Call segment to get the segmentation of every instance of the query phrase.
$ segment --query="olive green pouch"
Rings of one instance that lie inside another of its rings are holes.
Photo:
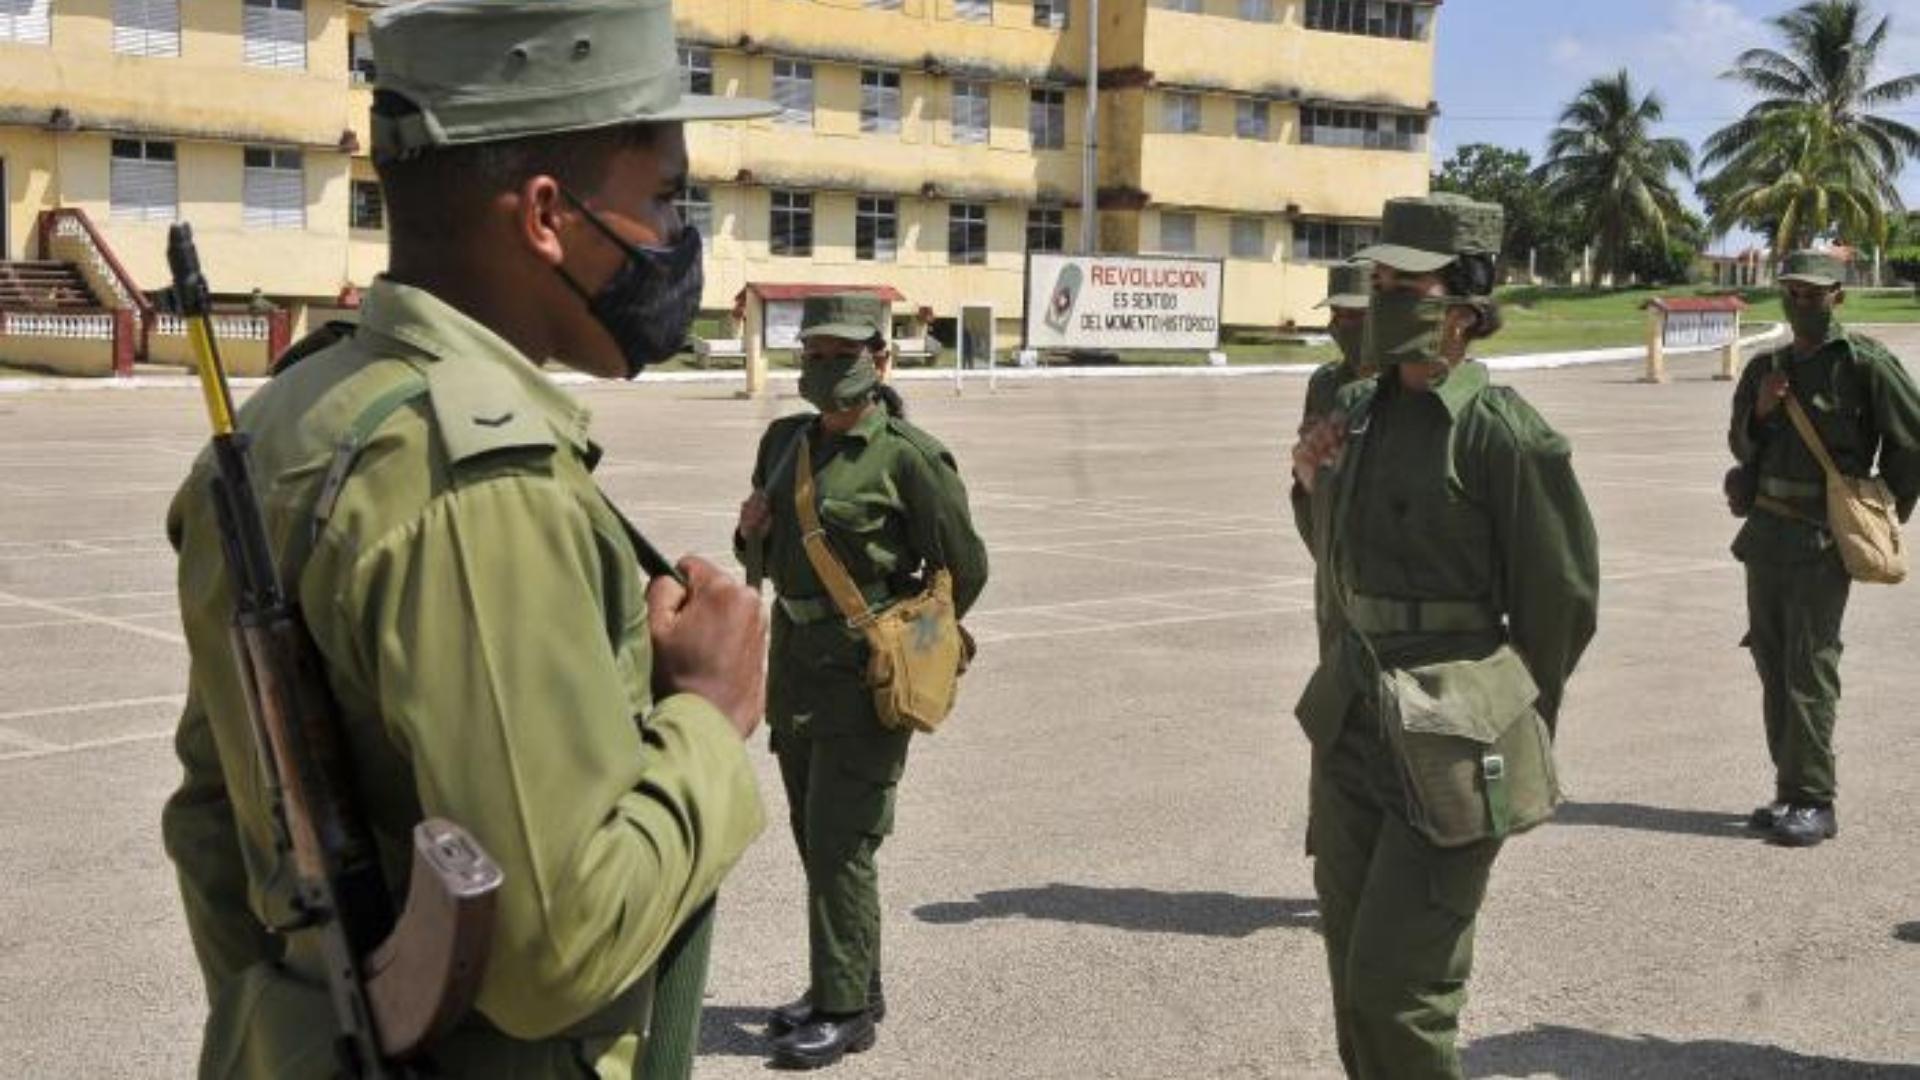
[[[1454,848],[1524,832],[1549,819],[1561,801],[1550,732],[1535,706],[1540,691],[1521,657],[1507,644],[1482,659],[1385,670],[1380,675],[1380,709],[1385,735],[1400,761],[1407,798],[1409,823],[1436,847]]]

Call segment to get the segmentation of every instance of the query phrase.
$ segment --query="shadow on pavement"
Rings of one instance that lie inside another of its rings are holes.
[[[1920,944],[1920,921],[1910,921],[1896,926],[1893,935],[1896,939],[1907,943]]]
[[[1920,1077],[1920,1066],[1867,1062],[1800,1054],[1779,1047],[1719,1040],[1674,1041],[1648,1035],[1620,1036],[1562,1026],[1542,1025],[1527,1031],[1476,1039],[1463,1053],[1468,1075],[1474,1078],[1546,1075],[1571,1080],[1619,1080],[1623,1078],[1757,1078],[1786,1076],[1848,1080],[1913,1080]]]
[[[1171,892],[1134,888],[1102,888],[1055,883],[1042,888],[1005,890],[982,893],[974,900],[928,904],[915,909],[914,915],[923,922],[947,925],[999,918],[1024,918],[1104,926],[1131,931],[1241,938],[1271,927],[1310,928],[1317,926],[1316,904],[1310,900],[1242,896],[1223,892]]]
[[[764,1057],[768,1052],[768,1045],[761,1029],[772,1006],[707,1006],[702,1011],[697,1054],[701,1056]]]
[[[1745,829],[1746,815],[1709,811],[1683,810],[1626,803],[1592,803],[1566,802],[1557,811],[1552,822],[1562,825],[1609,827],[1698,836],[1753,839],[1754,835]]]

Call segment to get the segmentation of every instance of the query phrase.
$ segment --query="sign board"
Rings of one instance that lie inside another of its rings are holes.
[[[1736,338],[1739,315],[1738,311],[1698,311],[1674,310],[1666,313],[1662,342],[1665,348],[1717,347],[1726,345]]]
[[[797,350],[800,346],[798,333],[802,318],[804,300],[767,300],[764,305],[763,328],[763,346],[768,349]]]
[[[1204,351],[1216,349],[1220,341],[1224,262],[1217,259],[1138,256],[1082,256],[1030,254],[1027,261],[1024,343],[1029,349],[1074,348],[1109,350],[1175,349]]]

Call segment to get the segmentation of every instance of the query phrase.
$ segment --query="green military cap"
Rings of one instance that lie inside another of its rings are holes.
[[[1460,257],[1470,255],[1498,256],[1504,224],[1504,211],[1498,204],[1478,202],[1463,196],[1443,193],[1422,197],[1389,199],[1384,212],[1379,243],[1360,251],[1356,257],[1378,262],[1400,272],[1431,273],[1446,267]]]
[[[1846,269],[1844,263],[1830,253],[1811,250],[1791,252],[1787,257],[1777,280],[1784,282],[1799,282],[1825,288],[1832,288],[1844,284]]]
[[[1328,296],[1317,307],[1364,309],[1371,307],[1371,264],[1363,261],[1353,261],[1333,266],[1329,272]]]
[[[850,292],[809,297],[804,300],[799,336],[803,339],[811,337],[831,337],[857,341],[867,341],[877,337],[887,340],[890,321],[890,306],[886,300],[876,295]]]
[[[379,89],[401,96],[419,111],[406,115],[373,114],[373,153],[383,159],[422,150],[648,122],[742,119],[770,115],[778,110],[769,102],[682,93],[671,0],[416,0],[376,12],[370,27]]]

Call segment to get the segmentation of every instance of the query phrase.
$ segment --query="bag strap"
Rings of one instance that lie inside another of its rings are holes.
[[[851,628],[863,628],[872,622],[875,616],[866,599],[850,574],[832,551],[816,506],[810,439],[803,428],[795,461],[795,506],[802,533],[802,546],[814,570],[837,608]]]
[[[1836,483],[1844,479],[1844,474],[1840,471],[1796,395],[1789,389],[1784,400],[1790,418],[1804,443],[1820,463],[1829,480]]]
[[[358,415],[336,445],[335,452],[315,501],[310,518],[309,544],[316,544],[329,522],[345,483],[367,442],[384,422],[398,410],[428,392],[428,385],[424,378],[412,374],[407,379],[375,397]]]

